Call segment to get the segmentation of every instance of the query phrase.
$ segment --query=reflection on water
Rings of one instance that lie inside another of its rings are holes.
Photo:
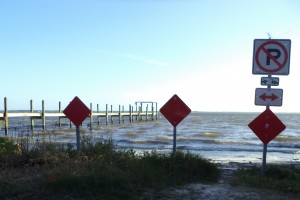
[[[194,137],[204,137],[215,138],[223,136],[222,135],[222,133],[212,132],[206,132],[202,133],[199,133],[194,135]]]

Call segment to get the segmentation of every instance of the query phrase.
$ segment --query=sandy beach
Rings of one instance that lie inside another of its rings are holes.
[[[259,164],[230,162],[221,164],[222,173],[222,177],[217,183],[211,184],[194,183],[178,187],[174,187],[166,189],[161,192],[157,193],[153,193],[153,191],[148,191],[141,199],[145,197],[148,199],[180,200],[185,199],[196,200],[200,199],[211,200],[238,200],[242,199],[247,200],[286,200],[284,199],[292,200],[296,200],[300,199],[300,196],[287,193],[277,192],[273,190],[267,190],[256,188],[234,185],[233,186],[230,182],[234,176],[237,170],[242,168],[244,169],[249,168],[255,166],[260,166]],[[296,165],[300,167],[300,162]]]

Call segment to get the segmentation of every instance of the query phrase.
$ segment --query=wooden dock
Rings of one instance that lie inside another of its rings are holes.
[[[89,118],[89,123],[91,130],[94,123],[95,123],[94,118],[98,119],[95,124],[100,125],[100,119],[105,117],[105,125],[114,124],[114,118],[118,118],[120,124],[125,122],[124,117],[128,118],[129,123],[132,123],[135,119],[136,121],[147,120],[145,121],[152,120],[157,120],[157,102],[145,101],[135,101],[135,107],[129,104],[127,112],[125,111],[124,106],[119,105],[119,109],[117,111],[113,111],[113,107],[111,104],[110,109],[107,103],[106,106],[106,111],[99,111],[99,104],[97,104],[97,108],[94,112],[92,102],[90,105],[91,115],[87,118]],[[31,129],[34,130],[34,120],[42,120],[42,129],[45,130],[46,128],[46,118],[51,117],[58,117],[59,121],[59,128],[62,124],[61,122],[63,118],[68,118],[64,114],[61,108],[61,102],[59,102],[59,109],[56,111],[45,111],[45,103],[43,99],[42,104],[42,110],[38,111],[34,111],[33,106],[33,102],[34,101],[30,100],[30,110],[26,111],[18,112],[8,111],[8,104],[6,96],[4,99],[4,108],[3,113],[0,113],[0,121],[4,121],[4,129],[5,135],[8,135],[9,125],[9,118],[16,117],[29,117],[31,124]],[[146,104],[145,110],[143,110],[143,104]],[[72,127],[72,123],[70,121],[70,128]],[[149,109],[149,104],[151,104],[151,109]]]

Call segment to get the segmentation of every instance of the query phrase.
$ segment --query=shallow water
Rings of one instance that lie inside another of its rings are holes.
[[[247,126],[260,113],[231,113],[195,112],[191,112],[177,127],[177,149],[199,154],[217,162],[261,162],[262,156],[263,144]],[[173,127],[163,116],[159,115],[158,120],[150,121],[145,121],[130,123],[125,119],[125,124],[119,124],[116,117],[114,124],[106,126],[103,120],[100,125],[94,123],[90,132],[89,128],[88,119],[83,124],[83,131],[85,135],[91,135],[96,138],[112,138],[119,149],[133,149],[139,151],[143,151],[154,150],[164,152],[171,152],[173,147]],[[300,162],[300,114],[276,114],[287,127],[281,134],[268,144],[267,162]],[[67,120],[64,121],[64,128],[58,128],[58,119],[51,118],[47,118],[46,127],[49,132],[54,132],[52,140],[59,143],[76,143],[75,129],[68,129],[69,124]],[[10,135],[30,134],[29,119],[22,119],[12,118],[10,121]],[[42,133],[40,123],[37,119],[36,123],[35,133]]]

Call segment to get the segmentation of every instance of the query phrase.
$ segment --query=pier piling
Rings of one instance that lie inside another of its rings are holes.
[[[90,107],[91,113],[89,117],[89,122],[88,124],[91,130],[94,122],[94,117],[97,118],[96,125],[101,125],[101,118],[105,118],[105,125],[114,124],[115,117],[119,120],[119,124],[125,123],[125,118],[128,119],[128,122],[131,123],[134,121],[134,117],[138,121],[143,120],[143,116],[148,122],[150,116],[153,121],[155,115],[157,117],[157,104],[156,106],[156,110],[154,111],[153,103],[157,103],[153,101],[151,112],[147,104],[145,112],[142,107],[143,103],[149,103],[150,102],[139,102],[141,106],[137,106],[137,101],[136,104],[135,112],[133,107],[130,103],[127,111],[125,111],[124,106],[119,105],[118,111],[113,111],[113,106],[111,105],[108,111],[108,104],[106,104],[106,111],[99,111],[99,104],[97,104],[97,111],[93,113],[93,106],[90,102]],[[8,102],[6,96],[4,99],[4,106],[3,113],[0,112],[0,120],[4,122],[4,133],[7,137],[9,130],[9,118],[14,117],[29,117],[30,121],[30,127],[32,131],[35,129],[35,120],[42,120],[42,130],[46,130],[46,118],[51,117],[58,117],[58,126],[62,128],[62,119],[66,118],[63,112],[62,106],[59,100],[58,111],[46,111],[45,106],[45,102],[46,101],[42,100],[42,107],[40,111],[34,109],[33,100],[30,100],[30,108],[27,112],[23,111],[17,112],[19,111],[8,111]],[[68,120],[70,124],[70,128],[72,128],[72,124],[70,120]]]

